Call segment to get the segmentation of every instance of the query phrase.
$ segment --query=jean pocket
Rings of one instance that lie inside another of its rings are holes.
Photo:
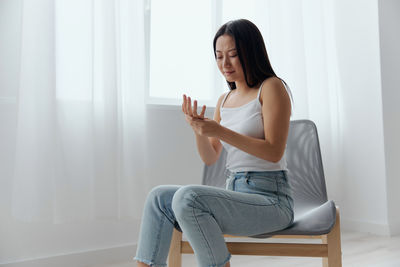
[[[251,193],[260,194],[268,197],[271,201],[276,203],[279,202],[279,198],[277,193],[278,189],[276,179],[269,177],[246,177],[245,182],[247,187],[247,191],[248,189],[250,194]]]
[[[269,192],[277,192],[278,188],[276,179],[271,177],[260,177],[254,176],[252,177],[247,177],[246,179],[246,183],[251,187],[258,190],[261,190]]]

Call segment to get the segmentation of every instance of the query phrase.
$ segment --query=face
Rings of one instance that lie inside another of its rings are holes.
[[[243,81],[244,77],[243,71],[236,48],[235,42],[233,38],[229,35],[225,35],[219,36],[216,42],[216,59],[217,65],[219,69],[224,76],[226,80],[230,82]]]

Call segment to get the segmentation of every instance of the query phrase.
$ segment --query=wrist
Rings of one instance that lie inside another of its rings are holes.
[[[226,127],[221,126],[223,125],[218,124],[218,128],[217,126],[215,137],[219,139],[221,139],[221,138],[223,135],[225,128]]]

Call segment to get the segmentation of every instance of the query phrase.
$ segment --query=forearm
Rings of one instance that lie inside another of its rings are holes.
[[[217,153],[209,140],[209,138],[205,136],[200,136],[199,134],[195,133],[197,146],[198,152],[203,161],[206,165],[209,165],[216,161]]]
[[[218,132],[217,138],[224,142],[236,147],[239,149],[252,155],[268,161],[274,162],[278,162],[281,158],[283,154],[282,149],[276,145],[271,145],[268,141],[243,135],[233,131],[225,127],[221,126]]]

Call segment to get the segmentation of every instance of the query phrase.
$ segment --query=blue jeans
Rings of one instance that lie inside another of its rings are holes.
[[[169,251],[173,228],[183,231],[195,253],[198,266],[203,267],[218,267],[223,266],[229,261],[231,257],[224,240],[223,234],[228,234],[242,236],[250,236],[280,230],[289,226],[293,221],[293,202],[286,171],[274,171],[252,172],[243,172],[231,173],[226,180],[226,189],[203,185],[163,185],[153,188],[147,196],[142,218],[139,240],[135,260],[143,262],[151,266],[167,266],[166,262]]]

